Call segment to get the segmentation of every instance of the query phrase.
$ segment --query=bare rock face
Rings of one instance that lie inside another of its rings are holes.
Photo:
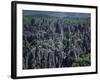
[[[91,36],[90,25],[88,24],[69,24],[65,23],[64,19],[55,18],[57,19],[55,19],[51,17],[48,18],[34,17],[33,18],[30,22],[32,23],[30,24],[24,24],[23,27],[23,69],[32,69],[49,68],[67,67],[72,67],[73,63],[75,63],[78,58],[81,58],[79,57],[84,54],[90,53],[90,41],[91,43],[90,34]]]

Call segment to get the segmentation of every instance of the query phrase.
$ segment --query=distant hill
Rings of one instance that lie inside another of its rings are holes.
[[[23,13],[23,15],[27,16],[28,15],[32,16],[30,15],[34,16],[45,17],[52,17],[50,16],[55,17],[75,17],[88,18],[90,17],[90,14],[88,13],[79,13],[65,12],[56,12],[42,11],[32,11],[24,10]]]

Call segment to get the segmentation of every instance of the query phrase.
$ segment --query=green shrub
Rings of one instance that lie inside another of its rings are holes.
[[[73,66],[90,66],[91,64],[90,53],[86,54],[84,54],[75,61],[75,63],[73,63]]]

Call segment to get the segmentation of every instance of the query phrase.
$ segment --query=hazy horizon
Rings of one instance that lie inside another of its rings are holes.
[[[46,11],[39,11],[27,10],[23,10],[23,15],[46,15],[50,16],[63,17],[83,17],[87,18],[91,16],[90,13],[82,13],[68,12],[60,12]]]

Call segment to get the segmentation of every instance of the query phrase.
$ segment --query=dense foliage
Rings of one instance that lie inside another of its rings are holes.
[[[87,66],[89,66],[91,63],[90,58],[91,54],[91,31],[90,22],[90,18],[78,17],[58,17],[42,15],[32,16],[27,15],[25,16],[24,14],[23,19],[23,69],[31,69],[48,68],[66,67]]]

